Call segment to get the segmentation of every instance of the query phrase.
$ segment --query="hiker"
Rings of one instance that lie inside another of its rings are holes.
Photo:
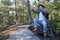
[[[46,11],[44,10],[45,8],[45,6],[41,4],[37,5],[39,6],[34,5],[32,8],[32,11],[36,13],[37,15],[38,13],[38,18],[35,18],[34,21],[34,30],[32,31],[37,31],[38,24],[42,24],[43,28],[43,30],[44,34],[43,34],[45,38],[47,35],[47,28],[46,15]],[[37,8],[37,10],[34,9]]]

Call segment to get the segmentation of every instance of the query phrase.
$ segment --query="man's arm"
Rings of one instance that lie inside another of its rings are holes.
[[[35,10],[37,8],[39,8],[35,5],[33,6],[32,7],[32,11],[36,13],[39,13],[40,12],[39,9]]]
[[[33,12],[38,13],[41,11],[32,9]]]

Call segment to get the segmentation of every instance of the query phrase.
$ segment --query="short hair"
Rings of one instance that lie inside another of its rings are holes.
[[[45,6],[41,4],[39,4],[38,7],[41,6],[44,8],[45,8]]]

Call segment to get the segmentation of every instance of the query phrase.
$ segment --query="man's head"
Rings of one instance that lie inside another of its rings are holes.
[[[44,5],[40,4],[38,6],[40,9],[44,9],[46,7]]]

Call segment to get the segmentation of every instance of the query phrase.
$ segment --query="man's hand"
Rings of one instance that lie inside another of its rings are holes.
[[[31,7],[34,9],[38,7],[35,5]]]

